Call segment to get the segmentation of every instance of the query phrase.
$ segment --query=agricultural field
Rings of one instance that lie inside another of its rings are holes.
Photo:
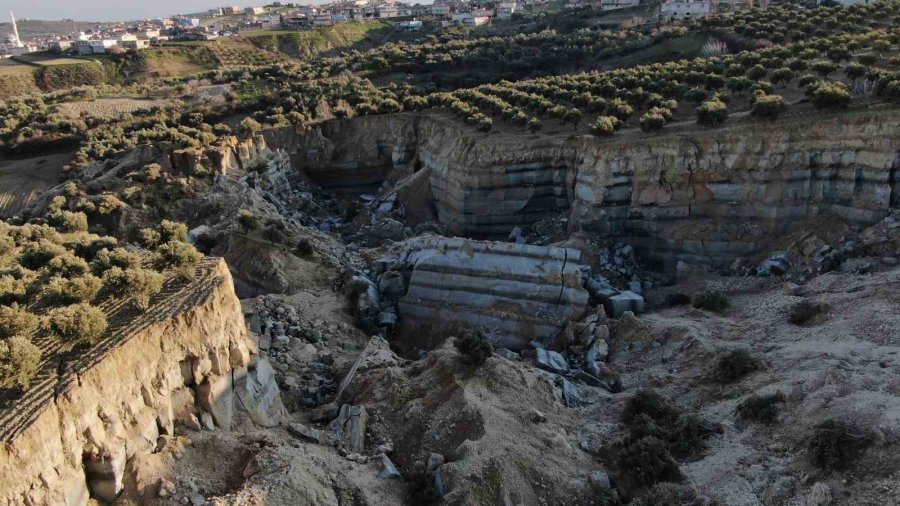
[[[33,202],[35,198],[60,182],[64,166],[72,160],[74,153],[68,152],[24,159],[6,160],[0,160],[0,217],[7,218],[15,215]]]
[[[96,99],[62,103],[57,106],[57,111],[64,117],[75,119],[87,116],[110,119],[117,118],[124,114],[131,114],[141,111],[148,111],[155,108],[160,109],[174,105],[174,101],[161,99],[153,100],[129,98],[100,98]]]

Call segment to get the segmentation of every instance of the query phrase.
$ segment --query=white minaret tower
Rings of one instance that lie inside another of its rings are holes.
[[[11,10],[10,14],[13,30],[15,47],[22,47],[17,28],[16,21]]]

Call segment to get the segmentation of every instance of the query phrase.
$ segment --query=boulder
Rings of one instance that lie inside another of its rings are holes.
[[[627,311],[634,313],[642,313],[644,310],[644,298],[640,295],[630,291],[625,291],[611,297],[603,304],[609,318],[619,318]]]
[[[381,454],[377,456],[378,462],[378,466],[380,470],[378,477],[384,479],[402,479],[402,476],[395,466],[391,461],[386,454]]]
[[[290,423],[288,426],[288,432],[296,437],[318,444],[322,444],[325,439],[324,432],[299,423]]]
[[[379,278],[378,290],[382,295],[398,297],[403,295],[406,290],[406,282],[402,273],[397,271],[386,271]]]
[[[365,407],[361,405],[354,405],[344,404],[341,407],[337,417],[330,423],[328,438],[332,444],[345,448],[348,452],[363,453],[366,428],[368,417]]]
[[[559,353],[541,348],[536,349],[535,364],[539,367],[550,372],[561,374],[569,373],[569,366],[565,358]]]
[[[84,469],[91,496],[107,503],[113,503],[122,490],[127,458],[125,448],[120,449],[107,454],[99,455],[87,454],[84,459]]]

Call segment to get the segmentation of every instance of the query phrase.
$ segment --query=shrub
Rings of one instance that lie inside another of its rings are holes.
[[[55,277],[50,279],[43,289],[44,298],[47,303],[57,305],[62,305],[76,303],[90,302],[96,297],[103,285],[100,279],[90,273],[85,275],[71,278]]]
[[[850,91],[845,84],[838,82],[819,82],[812,90],[811,100],[814,106],[818,108],[841,108],[845,107],[850,103],[851,97]]]
[[[193,278],[195,266],[199,263],[202,258],[202,254],[193,246],[187,243],[177,241],[173,241],[162,245],[158,249],[156,253],[156,264],[159,269],[175,269],[177,275],[179,279],[186,280]]]
[[[760,362],[747,351],[743,349],[738,349],[730,352],[718,359],[713,376],[716,381],[723,384],[733,382],[745,376],[750,373],[760,369]]]
[[[37,270],[47,265],[54,257],[68,254],[64,247],[47,241],[42,240],[37,243],[30,244],[23,249],[19,258],[19,264],[26,269]]]
[[[151,228],[143,228],[138,231],[138,243],[144,247],[151,249],[155,248],[162,243],[162,238],[161,234],[158,230]]]
[[[642,389],[637,392],[627,401],[621,417],[622,423],[628,426],[638,423],[641,416],[645,415],[654,421],[673,426],[680,415],[680,411],[655,391],[651,389]]]
[[[27,388],[37,371],[40,362],[41,352],[26,336],[16,335],[10,338],[0,340],[0,388],[10,388],[18,386],[22,388]]]
[[[123,269],[119,267],[113,267],[104,275],[104,283],[107,289],[111,292],[124,297],[132,298],[140,309],[146,309],[152,296],[161,291],[165,279],[162,274],[148,269],[136,268]]]
[[[618,130],[620,123],[619,119],[613,116],[600,116],[591,128],[591,133],[596,136],[610,136],[614,134],[616,130]]]
[[[160,238],[162,243],[173,241],[179,241],[186,242],[188,239],[188,227],[183,223],[175,222],[167,220],[163,220],[159,227]]]
[[[756,64],[748,70],[746,74],[748,78],[753,80],[757,80],[761,79],[766,76],[768,71],[764,66],[760,64]]]
[[[670,483],[658,483],[630,502],[628,506],[672,506],[680,504],[685,504],[676,486]]]
[[[463,356],[466,362],[472,365],[477,366],[482,365],[493,352],[493,347],[483,331],[475,329],[467,329],[454,339],[454,344],[457,349]]]
[[[246,116],[240,123],[240,132],[247,136],[255,135],[258,131],[262,129],[262,125],[258,122],[252,118]]]
[[[48,262],[45,267],[46,274],[53,276],[69,277],[82,275],[88,272],[89,267],[86,261],[82,258],[78,257],[67,252],[55,257]]]
[[[723,312],[729,305],[729,301],[727,295],[722,292],[714,290],[707,290],[693,296],[693,307],[699,309],[703,309],[715,312]]]
[[[313,244],[311,240],[307,238],[301,238],[298,242],[295,248],[295,252],[300,256],[305,257],[311,256],[314,252]]]
[[[73,212],[61,210],[47,214],[47,222],[52,226],[61,232],[71,233],[74,232],[86,232],[88,229],[88,224],[87,215],[82,212]]]
[[[527,127],[532,133],[536,133],[538,131],[542,128],[542,123],[537,117],[533,117],[527,122]]]
[[[868,432],[856,428],[841,421],[833,419],[828,419],[815,426],[812,434],[807,441],[807,446],[814,464],[826,471],[843,470],[860,455],[862,451],[872,442],[872,437]]]
[[[111,249],[102,249],[97,255],[93,262],[93,273],[100,275],[114,267],[118,267],[122,269],[139,268],[141,264],[141,256],[124,248],[119,247]]]
[[[666,443],[660,439],[652,436],[647,436],[642,438],[629,440],[622,449],[619,455],[619,467],[628,472],[628,476],[641,486],[648,486],[662,481],[671,467],[675,465],[668,451]]]
[[[900,80],[892,80],[885,85],[883,90],[881,94],[886,100],[900,101]]]
[[[691,304],[692,300],[690,296],[683,293],[679,292],[677,293],[671,293],[666,295],[665,300],[665,306],[682,306]]]
[[[816,316],[823,313],[827,312],[829,308],[827,304],[819,302],[815,302],[807,300],[803,300],[791,306],[788,313],[788,322],[795,325],[803,325]]]
[[[71,347],[83,344],[95,344],[106,330],[108,324],[105,316],[101,310],[87,304],[82,303],[54,309],[48,314],[47,323],[47,329]]]
[[[785,397],[780,391],[778,393],[760,396],[754,394],[743,401],[737,406],[736,411],[737,415],[744,421],[752,421],[765,424],[771,424],[776,422],[780,409],[780,405],[786,401]]]
[[[241,209],[238,213],[238,222],[245,232],[249,232],[256,229],[258,226],[258,220],[254,214],[249,210],[245,209]]]
[[[703,102],[696,110],[698,124],[706,126],[716,126],[724,122],[728,116],[727,105],[717,98]]]
[[[652,112],[648,112],[640,117],[640,126],[642,130],[646,132],[657,131],[663,128],[666,123],[666,118],[658,113]]]
[[[8,306],[0,306],[0,339],[7,339],[17,335],[28,337],[38,329],[40,322],[39,317],[21,308],[16,304]]]
[[[837,68],[835,64],[827,61],[822,60],[814,62],[810,65],[810,69],[817,73],[823,77],[827,77],[829,74],[834,72]]]
[[[633,114],[634,110],[629,104],[621,99],[616,98],[609,103],[607,112],[612,116],[616,117],[619,121],[624,121]]]
[[[783,97],[779,95],[761,95],[757,97],[752,106],[751,113],[755,116],[763,118],[774,118],[781,114],[786,108]]]

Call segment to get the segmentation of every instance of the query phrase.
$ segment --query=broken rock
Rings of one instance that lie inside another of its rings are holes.
[[[611,297],[604,303],[604,307],[607,313],[610,318],[618,318],[627,311],[635,313],[642,313],[644,310],[644,299],[642,296],[630,291],[625,291]]]
[[[321,444],[324,440],[324,435],[323,431],[309,427],[299,423],[290,423],[288,426],[288,432],[296,437],[307,440],[314,443]]]
[[[548,371],[563,374],[568,373],[569,367],[565,358],[559,353],[541,348],[537,348],[536,353],[535,362],[537,366]]]

